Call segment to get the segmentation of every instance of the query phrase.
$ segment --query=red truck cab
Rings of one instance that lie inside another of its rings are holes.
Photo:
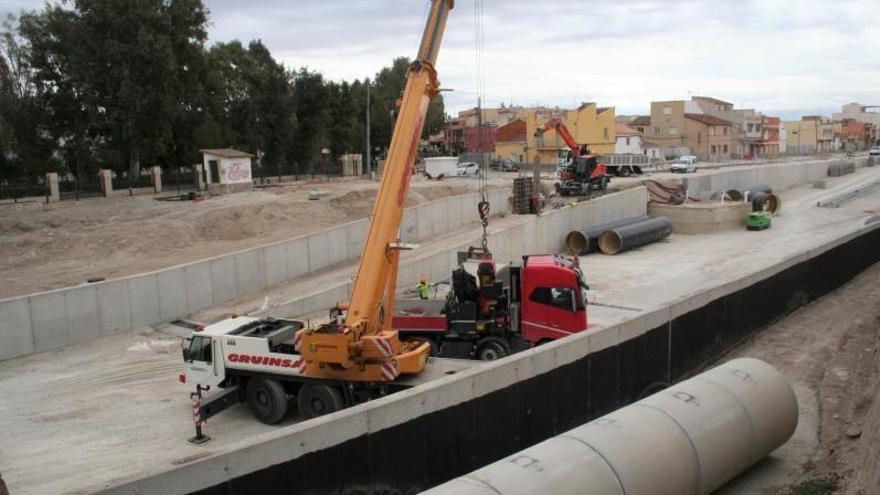
[[[531,343],[539,343],[586,330],[588,326],[588,322],[584,292],[586,285],[579,267],[570,257],[547,255],[526,257],[521,273],[521,327],[522,339]]]

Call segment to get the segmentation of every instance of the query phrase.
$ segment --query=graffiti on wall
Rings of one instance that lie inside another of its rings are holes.
[[[226,162],[222,172],[222,178],[221,183],[233,183],[248,182],[252,180],[251,171],[251,165],[249,160],[236,160],[238,161]]]

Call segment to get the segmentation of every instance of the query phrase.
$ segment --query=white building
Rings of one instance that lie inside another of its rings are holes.
[[[222,149],[203,149],[199,150],[203,155],[203,172],[204,180],[209,192],[216,194],[224,194],[244,191],[253,189],[252,166],[252,159],[254,155],[241,151],[229,148]]]
[[[642,137],[639,132],[631,128],[624,124],[616,123],[615,126],[616,131],[615,154],[643,154]]]

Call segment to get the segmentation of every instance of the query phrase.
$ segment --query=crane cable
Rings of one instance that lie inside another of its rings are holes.
[[[482,227],[481,247],[488,254],[488,229],[490,210],[490,204],[488,200],[488,169],[486,162],[484,148],[484,129],[485,125],[482,120],[483,111],[482,106],[485,96],[485,43],[483,19],[483,0],[474,0],[474,9],[473,14],[475,34],[475,70],[477,90],[478,134],[478,150],[480,158],[479,181],[480,202],[478,204],[478,212]]]

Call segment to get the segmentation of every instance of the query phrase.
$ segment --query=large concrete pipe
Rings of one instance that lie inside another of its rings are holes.
[[[571,252],[580,255],[588,254],[598,249],[597,241],[601,234],[610,229],[627,225],[643,221],[650,218],[646,215],[629,218],[607,223],[589,229],[572,231],[565,237],[565,243]]]
[[[598,238],[598,246],[602,253],[612,255],[664,239],[672,233],[673,225],[667,217],[656,217],[632,224],[607,230]]]
[[[743,201],[743,194],[740,190],[736,189],[729,189],[722,191],[718,191],[711,194],[710,200],[735,201]]]
[[[751,198],[752,208],[752,212],[767,211],[774,215],[776,215],[781,209],[781,198],[774,194],[770,193],[758,192]]]
[[[431,495],[510,495],[529,494],[654,495],[709,494],[786,442],[794,432],[798,419],[798,405],[792,388],[783,376],[771,366],[757,359],[743,358],[733,360],[626,407],[426,492]]]

